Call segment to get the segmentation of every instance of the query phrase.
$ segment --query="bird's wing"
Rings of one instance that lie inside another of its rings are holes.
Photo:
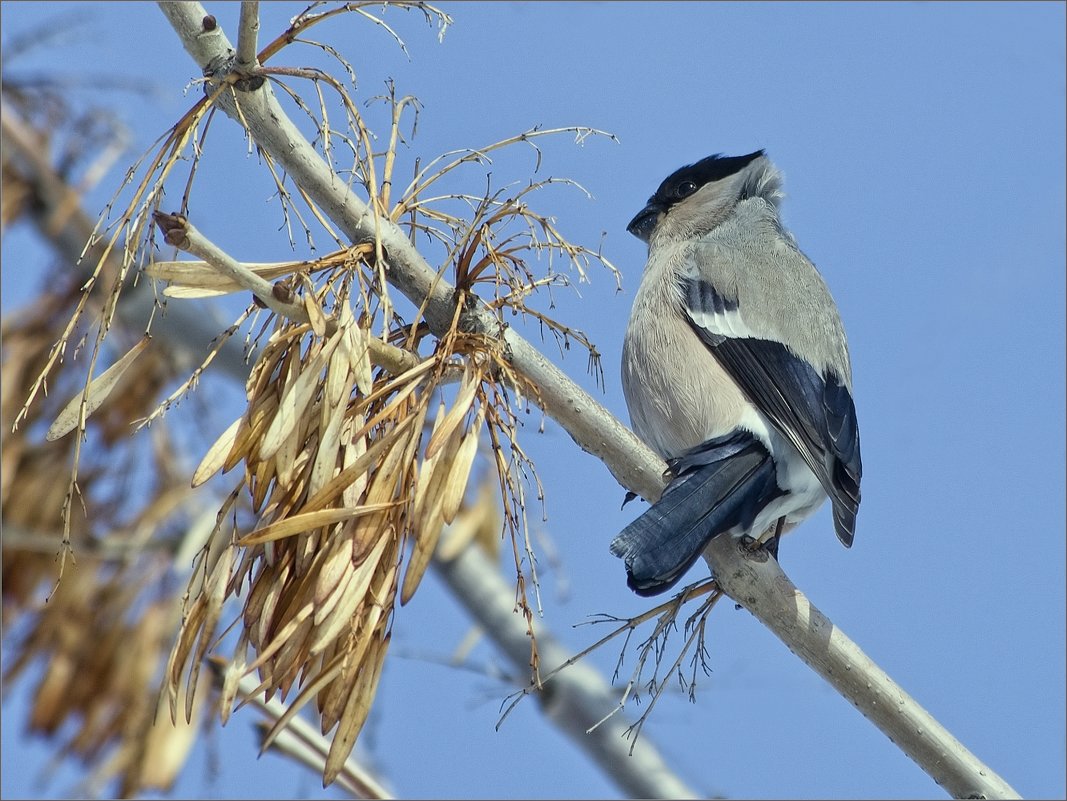
[[[712,284],[702,278],[689,276],[682,279],[681,290],[689,321],[694,331],[763,415],[795,446],[831,498],[836,532],[846,547],[852,544],[860,495],[861,465],[858,426],[852,397],[842,378],[829,368],[820,374],[808,361],[797,356],[779,341],[760,337],[745,318],[744,309],[737,300],[720,293]]]

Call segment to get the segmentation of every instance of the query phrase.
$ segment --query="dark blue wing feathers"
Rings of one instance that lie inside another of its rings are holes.
[[[858,428],[853,400],[849,391],[832,371],[821,375],[809,364],[778,342],[753,338],[727,338],[712,334],[693,322],[693,328],[727,371],[764,415],[795,445],[832,500],[836,532],[843,544],[851,547],[860,497],[861,460]]]
[[[658,501],[620,533],[611,544],[612,553],[624,559],[628,575],[628,585],[640,595],[653,595],[669,590],[692,565],[712,538],[735,527],[745,530],[751,527],[758,512],[779,494],[774,464],[764,446],[749,432],[740,430],[707,442],[669,462],[674,477]]]

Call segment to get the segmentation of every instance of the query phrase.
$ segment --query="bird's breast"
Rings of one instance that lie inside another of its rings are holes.
[[[664,458],[671,458],[707,440],[733,430],[741,419],[748,400],[693,331],[681,310],[681,297],[661,290],[674,282],[658,282],[652,286],[646,279],[636,296],[623,346],[622,365],[622,384],[633,428],[637,434]]]

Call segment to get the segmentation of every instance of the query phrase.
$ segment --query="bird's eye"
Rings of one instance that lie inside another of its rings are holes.
[[[694,193],[698,187],[693,181],[683,181],[676,187],[676,196],[680,199],[686,198]]]

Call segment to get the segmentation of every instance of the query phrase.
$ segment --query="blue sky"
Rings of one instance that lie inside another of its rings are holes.
[[[1065,796],[1065,242],[1065,5],[1058,3],[701,4],[697,3],[442,3],[456,21],[441,43],[415,14],[388,13],[412,53],[409,62],[382,31],[353,17],[314,30],[353,60],[362,98],[381,93],[386,77],[424,105],[409,159],[492,142],[534,126],[589,125],[619,138],[547,142],[540,174],[573,177],[594,195],[555,189],[537,201],[571,239],[602,248],[624,274],[621,293],[608,272],[594,270],[579,292],[557,291],[555,315],[586,331],[603,354],[607,389],[597,390],[578,351],[563,359],[550,341],[544,350],[625,421],[618,366],[623,329],[644,260],[644,246],[625,232],[625,225],[668,172],[717,151],[737,155],[763,147],[785,174],[785,222],[823,273],[841,310],[849,337],[864,458],[864,495],[853,549],[839,547],[826,508],[783,541],[782,566],[819,607],[960,740],[1026,797]],[[756,798],[942,797],[939,787],[745,612],[721,605],[710,625],[711,673],[692,705],[682,695],[661,700],[645,732],[698,792]],[[615,797],[618,791],[527,703],[494,730],[507,684],[443,664],[471,624],[433,574],[395,621],[393,648],[363,745],[399,795],[410,797]],[[576,651],[596,636],[580,623],[593,613],[634,614],[647,604],[626,590],[623,566],[607,552],[608,541],[637,513],[606,469],[549,420],[542,435],[533,419],[524,442],[545,486],[547,519],[537,528],[553,542],[561,563],[545,570],[545,620]],[[182,90],[198,72],[153,4],[3,3],[4,39],[82,7],[85,20],[56,45],[8,66],[11,71],[133,77],[153,84],[150,98],[86,89],[79,97],[111,105],[132,131],[131,162],[193,102]],[[265,184],[242,178],[257,172],[238,137],[218,135],[222,155],[198,189],[204,231],[243,261],[280,260],[290,256]],[[237,714],[225,730],[203,738],[176,792],[189,797],[319,797],[319,779],[270,754],[256,761],[250,714]],[[77,777],[66,769],[44,784],[49,750],[21,733],[28,682],[23,680],[3,699],[2,795],[61,798]],[[42,250],[25,230],[4,235],[2,285],[5,311],[31,295],[36,279],[19,265],[38,264]],[[534,161],[526,152],[496,161],[493,182],[525,181]],[[281,29],[302,4],[264,4],[263,39]],[[122,176],[124,160],[84,204],[96,214]],[[209,8],[232,34],[239,6],[217,3]],[[211,440],[237,413],[223,409],[204,435]],[[485,667],[500,661],[484,642],[471,657]],[[275,62],[303,66],[315,57],[304,49]],[[593,662],[610,673],[617,652],[608,647]],[[260,225],[228,225],[232,214],[246,214]],[[476,192],[484,186],[484,171],[468,173]]]

